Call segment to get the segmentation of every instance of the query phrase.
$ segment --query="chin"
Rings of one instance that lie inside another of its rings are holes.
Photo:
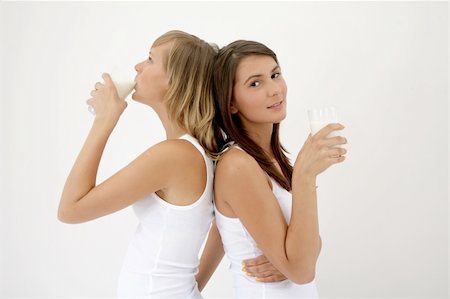
[[[131,95],[131,99],[137,102],[142,102],[142,99],[141,98],[136,91]]]
[[[275,123],[279,123],[285,119],[287,115],[286,111],[285,111],[279,115],[274,122]]]

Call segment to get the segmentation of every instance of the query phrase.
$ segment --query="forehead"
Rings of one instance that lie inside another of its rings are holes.
[[[266,55],[252,55],[242,59],[239,63],[236,70],[236,82],[244,81],[248,78],[255,75],[261,75],[269,73],[274,69],[277,65],[276,61],[270,56]]]
[[[163,54],[167,54],[170,49],[172,45],[173,44],[169,42],[167,43],[156,45],[152,45],[152,46],[149,51],[152,55],[154,57],[161,57],[165,55]]]

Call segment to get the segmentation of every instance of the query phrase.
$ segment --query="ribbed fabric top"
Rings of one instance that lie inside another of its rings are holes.
[[[140,222],[133,238],[129,246],[122,271],[137,274],[148,275],[148,285],[145,290],[146,298],[188,298],[196,286],[195,276],[198,271],[199,260],[198,255],[210,227],[213,216],[213,186],[214,166],[212,161],[207,155],[196,139],[189,135],[184,135],[179,139],[185,139],[194,145],[200,152],[204,158],[206,166],[207,182],[203,193],[198,200],[188,206],[179,206],[168,203],[154,193],[137,202],[132,206]]]
[[[242,261],[246,259],[251,259],[264,253],[256,246],[256,242],[238,218],[231,218],[224,215],[215,207],[215,211],[216,223],[221,236],[225,252],[230,262],[230,269],[233,274],[236,298],[240,299],[261,298],[267,299],[272,298],[318,298],[317,290],[314,281],[310,283],[301,285],[288,280],[279,282],[265,283],[258,282],[252,277],[248,277],[242,270]],[[270,178],[272,185],[272,191],[279,205],[287,224],[291,223],[290,222],[292,207],[292,194],[285,189],[274,179]],[[239,146],[235,145],[236,148],[243,150]],[[272,221],[268,218],[267,221]]]

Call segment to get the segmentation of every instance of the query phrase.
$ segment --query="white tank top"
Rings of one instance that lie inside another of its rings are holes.
[[[199,252],[210,227],[213,216],[213,184],[214,166],[212,161],[207,155],[196,139],[189,135],[184,135],[179,139],[185,139],[194,145],[200,152],[204,158],[206,166],[206,174],[207,182],[203,193],[197,201],[190,205],[184,206],[173,205],[163,200],[154,192],[132,206],[140,222],[128,249],[119,279],[118,292],[119,298],[199,298],[203,298],[198,291],[195,276],[198,272],[199,258]]]
[[[230,262],[230,269],[233,275],[236,299],[247,299],[251,298],[255,299],[262,298],[266,299],[283,298],[319,298],[314,280],[307,284],[297,284],[289,280],[281,281],[283,282],[267,283],[257,282],[255,278],[247,276],[242,270],[242,260],[253,258],[263,254],[261,250],[257,248],[256,243],[242,223],[238,218],[231,218],[224,215],[215,206],[215,211],[216,223],[221,236],[225,252]],[[290,222],[292,207],[292,194],[285,189],[274,179],[270,177],[273,192],[278,202],[286,222]],[[242,149],[236,145],[236,148]]]

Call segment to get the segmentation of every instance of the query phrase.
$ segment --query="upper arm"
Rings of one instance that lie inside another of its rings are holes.
[[[255,160],[244,152],[237,150],[231,150],[223,156],[216,169],[215,188],[215,194],[216,200],[225,201],[237,216],[268,259],[274,266],[286,275],[290,272],[287,266],[287,258],[285,248],[285,241],[287,230],[287,224],[277,201],[267,181],[266,175]]]
[[[70,212],[66,211],[66,216],[67,222],[74,223],[84,222],[90,220],[115,212],[124,208],[143,198],[150,193],[155,192],[169,185],[176,166],[177,159],[183,155],[175,142],[165,141],[151,147],[122,169],[100,184],[94,187],[71,207]]]

